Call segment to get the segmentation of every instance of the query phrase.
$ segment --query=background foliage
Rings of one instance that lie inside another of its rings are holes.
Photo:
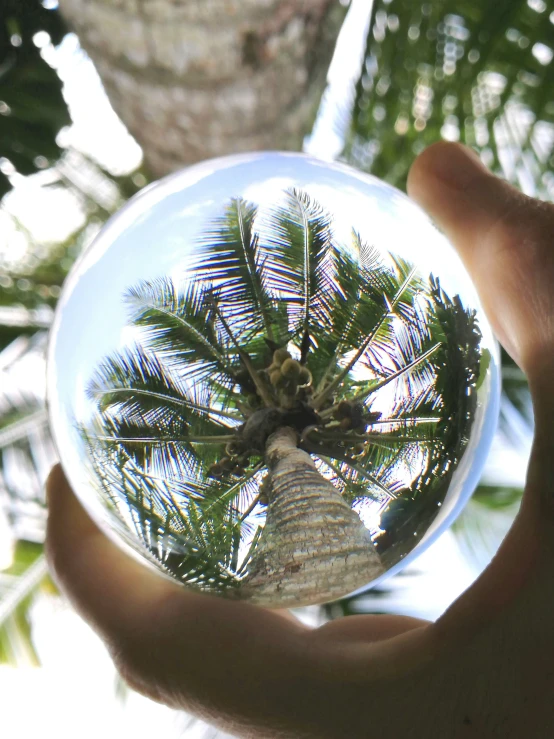
[[[63,153],[56,140],[59,130],[70,123],[70,116],[62,95],[62,84],[55,71],[41,60],[40,46],[49,36],[53,44],[58,44],[68,30],[60,14],[49,10],[41,3],[16,0],[4,0],[0,25],[0,71],[1,93],[0,114],[3,118],[0,127],[0,154],[8,159],[21,175],[30,175],[55,163]],[[5,172],[0,171],[0,198],[11,189],[11,183]]]
[[[445,0],[421,3],[410,0],[380,1],[374,2],[362,73],[356,85],[354,110],[344,155],[349,162],[369,171],[403,189],[413,156],[438,139],[460,140],[476,149],[491,169],[540,196],[552,198],[554,191],[553,164],[554,112],[552,70],[554,31],[549,4],[543,0],[497,0],[493,3],[473,0]]]

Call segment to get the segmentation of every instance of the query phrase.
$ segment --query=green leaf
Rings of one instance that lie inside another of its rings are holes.
[[[224,336],[218,333],[211,307],[211,293],[208,287],[195,282],[188,283],[184,291],[180,292],[174,282],[168,278],[149,282],[145,281],[136,287],[130,288],[125,297],[130,310],[130,318],[135,325],[143,329],[144,343],[152,350],[186,365],[190,374],[206,375],[216,369],[223,373],[230,375],[230,366],[227,358],[228,346]]]
[[[266,280],[269,287],[276,292],[287,302],[293,335],[299,341],[302,352],[302,360],[305,361],[309,350],[313,345],[313,336],[325,315],[330,276],[334,271],[335,250],[332,239],[330,214],[304,192],[293,190],[287,193],[285,203],[275,208],[271,214],[267,230],[267,248],[270,252],[265,266]]]
[[[264,262],[268,255],[260,248],[259,235],[254,230],[254,224],[257,213],[256,206],[240,198],[233,198],[223,215],[215,220],[202,234],[199,244],[200,251],[194,270],[198,278],[217,288],[218,304],[234,316],[247,315],[253,320],[249,324],[254,331],[265,330],[268,339],[279,342],[282,326],[275,311],[275,301],[268,287],[264,269]]]
[[[62,84],[55,70],[49,66],[34,43],[33,38],[38,31],[47,31],[55,44],[59,42],[67,30],[58,12],[47,10],[37,0],[31,9],[27,3],[15,3],[11,0],[4,0],[0,22],[0,77],[2,90],[0,94],[0,155],[10,160],[20,174],[29,175],[38,172],[44,162],[51,165],[60,157],[62,151],[56,141],[60,129],[70,123],[68,109],[62,94]],[[11,183],[5,175],[0,172],[0,198],[11,189]],[[14,33],[21,38],[19,45],[12,45],[11,38]]]
[[[32,641],[29,611],[37,590],[46,577],[48,571],[47,564],[40,545],[36,545],[30,542],[19,541],[15,549],[12,566],[0,573],[0,663],[8,663],[15,666],[22,665],[38,665],[38,656]]]
[[[221,481],[211,483],[187,482],[186,467],[182,471],[181,479],[151,475],[140,468],[138,464],[126,462],[111,446],[102,447],[95,442],[89,446],[89,461],[121,520],[127,522],[130,515],[135,533],[143,544],[147,555],[161,567],[168,567],[172,573],[190,586],[217,592],[238,586],[239,548],[245,538],[250,539],[254,532],[249,524],[241,520],[240,511],[256,497],[258,485],[254,479],[255,471],[233,483]]]
[[[554,31],[548,12],[536,12],[526,0],[500,0],[490,3],[467,0],[445,0],[435,3],[407,0],[376,0],[372,7],[372,19],[366,43],[365,59],[357,83],[355,101],[343,156],[347,162],[404,189],[409,168],[415,156],[427,146],[442,138],[460,141],[478,150],[493,169],[521,187],[534,186],[540,196],[552,199],[554,195],[548,172],[552,167],[553,141],[549,131],[554,120],[552,64],[539,62],[536,43],[554,48]]]
[[[229,430],[229,425],[222,424],[222,419],[239,421],[240,417],[219,409],[207,391],[202,392],[199,386],[190,386],[165,367],[157,356],[134,346],[106,359],[95,373],[87,389],[88,396],[98,404],[98,408],[103,414],[114,415],[128,420],[141,419],[145,424],[176,424],[186,433],[198,435],[223,433]]]

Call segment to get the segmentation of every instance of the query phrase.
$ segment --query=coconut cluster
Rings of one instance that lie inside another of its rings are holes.
[[[290,352],[285,348],[278,348],[273,353],[272,364],[264,371],[278,398],[275,407],[257,409],[237,431],[237,437],[225,447],[225,456],[209,467],[208,474],[211,478],[219,479],[227,475],[239,477],[243,475],[250,462],[250,456],[255,453],[261,453],[268,436],[284,424],[297,422],[297,418],[291,419],[291,413],[298,409],[299,389],[304,393],[309,393],[311,389],[312,376],[309,369],[293,358]]]
[[[228,474],[238,477],[243,475],[248,464],[250,455],[244,444],[237,440],[234,440],[226,445],[225,450],[226,454],[219,460],[215,463],[211,465],[208,471],[208,475],[213,478],[218,479]]]
[[[332,417],[339,422],[340,428],[344,431],[353,430],[362,432],[366,431],[368,425],[377,420],[381,417],[381,412],[368,412],[362,403],[354,403],[344,400],[337,405]]]
[[[284,348],[278,348],[273,354],[273,363],[266,369],[271,385],[277,389],[283,389],[294,393],[298,386],[307,386],[311,381],[311,374],[309,369],[293,358],[288,350]]]

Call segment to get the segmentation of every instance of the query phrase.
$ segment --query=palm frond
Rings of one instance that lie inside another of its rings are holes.
[[[465,309],[458,295],[451,298],[444,293],[437,278],[430,278],[434,315],[433,320],[443,333],[445,340],[440,351],[435,355],[434,362],[437,374],[435,386],[443,401],[443,423],[448,426],[448,446],[452,448],[457,457],[467,443],[477,401],[475,389],[481,373],[487,370],[482,366],[480,346],[482,336],[478,325],[475,311]]]
[[[377,501],[393,500],[410,491],[423,470],[427,468],[431,450],[441,445],[441,440],[436,435],[436,424],[429,424],[427,428],[417,427],[402,429],[393,429],[389,433],[341,434],[335,439],[325,432],[310,437],[310,451],[325,462],[337,477],[336,482],[344,497],[350,501],[368,497]],[[345,449],[343,455],[330,445],[338,439],[347,444],[363,443],[363,451],[352,456]]]
[[[0,420],[0,450],[9,445],[26,438],[30,431],[47,426],[48,416],[46,409],[42,408],[30,413],[20,412],[16,412],[12,415],[4,415]]]
[[[553,96],[553,85],[548,48],[553,48],[552,25],[547,4],[521,0],[499,0],[493,4],[467,0],[449,0],[428,4],[411,0],[395,0],[393,9],[385,0],[377,0],[372,5],[372,19],[366,45],[365,62],[360,67],[350,129],[343,157],[350,164],[370,172],[403,190],[414,155],[440,138],[460,141],[476,149],[488,166],[531,194],[531,190],[551,201],[554,194],[552,179],[548,174],[553,150],[551,101]],[[547,55],[541,59],[541,48]]]
[[[224,333],[227,337],[231,346],[234,348],[245,370],[254,390],[265,403],[266,407],[271,407],[273,400],[270,391],[264,379],[259,373],[247,349],[244,348],[239,341],[239,336],[236,332],[236,326],[232,328],[217,303],[217,299],[214,296],[211,301],[214,313],[222,327]]]
[[[434,389],[436,375],[432,360],[433,355],[437,354],[442,345],[437,342],[424,352],[409,361],[390,374],[384,376],[381,380],[368,383],[366,388],[354,395],[353,401],[366,401],[369,396],[374,396],[390,383],[395,382],[395,405],[392,417],[400,413],[414,412],[434,394],[435,402],[439,402]],[[390,358],[393,362],[395,358],[393,354]],[[402,356],[402,350],[398,353]]]
[[[8,590],[2,596],[0,603],[0,626],[10,617],[17,605],[30,595],[42,581],[46,576],[48,572],[48,566],[44,555],[40,555],[28,568],[23,575],[19,576]]]
[[[375,250],[362,243],[358,235],[353,231],[351,251],[339,247],[334,249],[334,270],[329,272],[326,288],[326,300],[323,306],[321,320],[326,329],[316,334],[317,350],[310,366],[316,388],[320,391],[328,380],[340,372],[339,359],[351,350],[357,351],[374,327],[382,312],[382,296],[389,290],[393,277],[391,270],[385,266]]]
[[[134,325],[143,329],[143,343],[151,350],[169,358],[178,360],[186,369],[187,375],[197,375],[204,376],[215,371],[228,375],[230,371],[227,349],[224,338],[217,333],[210,301],[212,292],[203,284],[189,281],[183,291],[179,290],[174,281],[168,278],[162,278],[151,282],[143,282],[127,291],[125,298],[130,310],[130,317]]]
[[[268,287],[278,293],[287,303],[292,324],[292,333],[299,341],[302,353],[302,361],[305,361],[326,304],[329,284],[329,275],[333,273],[335,252],[331,227],[331,216],[324,208],[302,191],[292,190],[287,193],[285,203],[275,208],[269,217],[270,222],[267,229],[267,248],[270,252],[265,264],[265,270]]]
[[[367,480],[359,475],[352,467],[335,459],[323,455],[317,458],[316,456],[318,468],[322,475],[330,480],[333,484],[340,492],[344,499],[351,504],[355,501],[360,499],[367,498],[378,501],[379,497],[368,484]]]
[[[178,377],[154,354],[135,345],[107,358],[96,371],[87,388],[87,394],[97,405],[101,413],[128,419],[138,417],[152,423],[154,427],[160,422],[178,422],[182,429],[200,435],[224,433],[230,427],[222,423],[223,418],[232,425],[240,421],[240,417],[219,407],[206,388],[198,383],[191,387],[184,379]]]
[[[376,358],[377,363],[382,365],[384,358],[388,357],[394,337],[394,331],[391,324],[399,304],[412,302],[419,285],[419,281],[416,275],[416,268],[412,267],[408,274],[398,273],[394,294],[381,293],[377,299],[374,291],[369,287],[368,291],[371,296],[363,308],[369,312],[372,307],[371,313],[373,317],[371,328],[358,345],[352,356],[333,379],[319,392],[315,401],[316,407],[320,408],[345,380],[356,363],[364,356],[369,363],[373,354]],[[379,310],[373,309],[376,304]]]
[[[212,410],[209,405],[209,396],[197,385],[195,390],[187,387],[183,381],[173,376],[157,357],[135,346],[105,360],[94,376],[88,388],[89,397],[98,403],[100,415],[89,433],[89,439],[119,447],[141,467],[174,470],[184,466],[196,468],[200,465],[206,466],[206,452],[200,455],[193,441],[203,439],[217,445],[217,449],[222,449],[226,440],[232,438],[232,426],[222,424],[216,407]],[[231,415],[222,410],[224,418]]]
[[[39,665],[39,660],[32,638],[29,610],[42,583],[47,579],[48,567],[40,545],[20,540],[15,547],[13,561],[10,567],[0,573],[0,664],[6,663],[16,666]]]
[[[217,290],[218,301],[223,310],[231,310],[234,315],[248,316],[250,320],[249,326],[257,331],[264,331],[270,340],[279,342],[281,338],[278,316],[275,312],[275,301],[269,289],[265,275],[264,266],[267,257],[260,248],[259,234],[254,231],[254,224],[257,213],[257,206],[240,198],[233,198],[223,215],[214,220],[203,233],[199,245],[199,253],[194,268],[195,276]]]
[[[386,561],[393,563],[406,554],[425,533],[439,512],[449,487],[453,475],[468,443],[477,403],[476,386],[480,379],[480,373],[487,370],[482,366],[480,349],[481,335],[477,324],[475,312],[464,308],[459,297],[450,298],[444,293],[438,281],[430,277],[430,294],[432,306],[431,331],[443,332],[444,340],[433,358],[433,364],[436,374],[435,391],[440,399],[439,419],[434,428],[434,438],[436,443],[419,448],[425,453],[424,460],[412,480],[409,491],[382,514],[380,526],[385,532],[380,538],[380,550]],[[434,408],[427,406],[428,412],[432,413]]]
[[[216,592],[235,587],[239,581],[238,570],[242,562],[241,552],[255,533],[250,523],[242,518],[242,514],[256,497],[258,489],[256,478],[259,467],[237,480],[210,481],[204,477],[183,470],[179,478],[166,477],[162,469],[157,477],[139,466],[138,461],[128,458],[113,446],[102,446],[89,438],[89,460],[104,490],[114,506],[114,511],[126,528],[130,527],[142,543],[149,557],[187,584]]]
[[[359,234],[352,232],[352,254],[344,249],[338,250],[335,280],[338,288],[333,306],[332,319],[333,331],[344,349],[357,349],[373,328],[381,309],[383,295],[392,294],[394,278],[391,268],[385,265],[377,251],[361,240]]]

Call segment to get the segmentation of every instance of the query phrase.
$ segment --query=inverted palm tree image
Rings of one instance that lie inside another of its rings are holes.
[[[385,258],[353,232],[350,244],[341,244],[334,235],[331,214],[305,192],[293,190],[267,215],[246,200],[232,199],[223,214],[208,225],[194,251],[194,262],[179,281],[174,276],[137,284],[124,295],[137,341],[105,359],[90,380],[87,391],[97,410],[91,423],[80,428],[93,476],[114,513],[142,544],[149,559],[190,587],[270,606],[291,607],[337,599],[371,582],[413,549],[436,516],[469,439],[487,359],[474,310],[466,308],[458,296],[449,297],[433,275],[421,276],[414,266],[396,257]]]

